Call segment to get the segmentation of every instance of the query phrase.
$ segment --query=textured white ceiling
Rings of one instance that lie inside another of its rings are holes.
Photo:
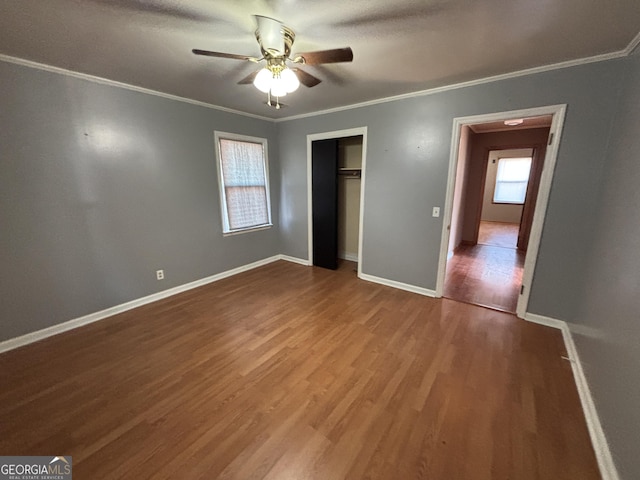
[[[0,53],[263,116],[277,118],[322,110],[612,52],[624,50],[640,31],[640,0],[215,0],[0,0]],[[352,46],[354,63],[303,67],[324,81],[310,90],[304,87],[282,99],[289,106],[279,111],[264,105],[265,96],[252,86],[235,84],[257,67],[252,63],[219,58],[197,57],[190,52],[194,48],[260,56],[254,34],[254,13],[275,18],[292,28],[297,35],[293,51],[308,51]]]

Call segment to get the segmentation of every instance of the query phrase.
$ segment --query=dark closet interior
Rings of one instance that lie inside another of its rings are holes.
[[[342,218],[342,228],[339,228],[339,220],[344,213],[345,205],[340,203],[348,201],[348,196],[345,196],[344,186],[341,182],[346,179],[359,181],[361,174],[362,157],[361,159],[362,136],[337,138],[312,141],[312,217],[313,247],[313,265],[335,270],[338,266],[338,258],[345,257],[345,253],[339,250],[339,238],[339,234],[345,235],[344,219]],[[351,147],[360,147],[359,158],[354,158],[353,153],[349,154]],[[351,231],[358,228],[357,221],[354,226],[352,220]],[[358,194],[356,208],[359,209],[359,196]]]

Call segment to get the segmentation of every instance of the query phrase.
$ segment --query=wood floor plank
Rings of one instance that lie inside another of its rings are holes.
[[[480,221],[478,237],[478,244],[498,246],[515,249],[517,245],[520,223],[513,223],[486,221]]]
[[[0,455],[72,455],[75,479],[325,479],[536,480],[596,480],[599,474],[570,367],[560,331],[518,320],[512,315],[444,299],[434,299],[358,280],[351,264],[345,262],[337,271],[276,262],[0,355]]]
[[[447,267],[444,291],[444,296],[451,299],[513,313],[515,313],[523,274],[525,254],[519,250],[497,246],[476,244],[478,245],[461,245],[456,251],[454,255],[447,263]]]

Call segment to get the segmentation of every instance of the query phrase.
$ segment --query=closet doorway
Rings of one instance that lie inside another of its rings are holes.
[[[309,263],[323,268],[336,269],[343,263],[352,262],[360,274],[361,259],[364,188],[364,169],[366,161],[366,127],[307,136],[308,170],[309,233]]]

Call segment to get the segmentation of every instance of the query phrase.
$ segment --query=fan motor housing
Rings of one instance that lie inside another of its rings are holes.
[[[281,33],[283,37],[284,43],[284,53],[271,50],[272,49],[265,49],[262,45],[261,37],[259,29],[255,32],[256,39],[260,45],[261,51],[265,59],[269,60],[275,58],[289,58],[291,52],[291,48],[294,42],[295,38],[295,33],[288,27],[281,25]]]

